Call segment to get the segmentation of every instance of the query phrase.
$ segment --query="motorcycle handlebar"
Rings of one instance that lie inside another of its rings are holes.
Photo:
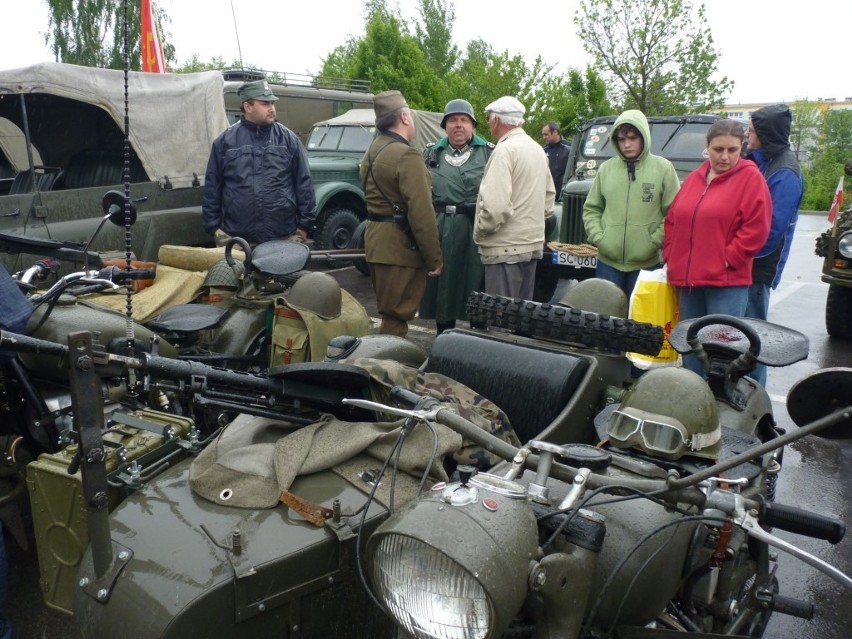
[[[99,279],[105,279],[117,284],[123,284],[129,281],[139,280],[154,279],[156,272],[156,268],[136,268],[128,270],[117,266],[110,266],[99,270],[97,277]]]
[[[776,503],[763,503],[759,510],[758,521],[763,524],[810,537],[825,540],[832,544],[837,544],[844,538],[846,530],[845,524],[839,520],[807,511],[794,507]]]

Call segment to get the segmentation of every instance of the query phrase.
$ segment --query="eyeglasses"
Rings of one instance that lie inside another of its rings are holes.
[[[667,458],[676,459],[683,455],[691,447],[687,429],[679,420],[652,414],[638,409],[627,408],[613,411],[607,426],[607,436],[618,447],[636,446],[650,454],[656,454]]]

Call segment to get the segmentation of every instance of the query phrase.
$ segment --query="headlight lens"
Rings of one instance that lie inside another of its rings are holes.
[[[497,476],[477,474],[467,484],[436,485],[429,494],[390,516],[369,538],[366,549],[367,563],[374,592],[402,628],[418,639],[492,639],[501,635],[521,608],[528,592],[528,577],[538,546],[538,529],[533,511],[526,499],[524,487]]]
[[[840,237],[837,244],[837,249],[841,256],[847,259],[852,259],[852,233],[847,232]]]
[[[373,582],[379,597],[408,632],[419,639],[481,639],[487,636],[492,624],[494,614],[492,604],[481,585],[464,569],[445,555],[420,541],[406,536],[388,535],[383,537],[376,548],[372,563]]]

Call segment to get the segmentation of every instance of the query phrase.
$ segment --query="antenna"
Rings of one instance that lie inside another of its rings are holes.
[[[233,0],[230,0],[234,25],[239,57],[240,65],[241,70],[245,70],[241,49],[238,30],[237,25],[236,17],[234,9]]]

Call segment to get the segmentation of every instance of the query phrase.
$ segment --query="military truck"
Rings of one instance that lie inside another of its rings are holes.
[[[363,191],[359,175],[359,164],[375,135],[375,115],[372,108],[365,109],[355,108],[342,115],[315,123],[308,138],[307,145],[312,178],[317,200],[317,227],[314,235],[316,243],[326,249],[346,249],[360,222],[366,219],[366,210]],[[442,114],[428,111],[412,110],[417,134],[412,146],[421,152],[428,143],[438,140],[444,133],[440,126]]]
[[[243,81],[255,79],[259,72],[208,72],[184,74],[129,73],[126,90],[123,72],[58,63],[44,63],[0,72],[0,231],[85,243],[102,220],[102,199],[107,191],[123,188],[126,159],[132,198],[140,215],[133,232],[131,250],[140,261],[155,261],[161,244],[212,246],[212,239],[202,228],[200,215],[204,176],[212,141],[240,115],[236,90]],[[372,97],[363,83],[347,88],[318,81],[299,81],[286,74],[272,74],[271,88],[279,97],[278,118],[305,139],[317,117],[331,118],[355,105],[372,105]],[[324,205],[318,215],[317,248],[343,248],[352,226],[352,216],[341,212],[330,220],[328,215],[343,207],[323,192],[317,195]],[[108,224],[99,234],[92,251],[124,250],[124,231]],[[126,98],[129,105],[129,149],[124,150]],[[14,271],[24,266],[8,255],[0,257],[7,268]],[[324,173],[316,175],[319,185],[332,179]]]
[[[0,166],[4,172],[0,182],[0,230],[40,237],[86,242],[103,219],[102,200],[107,190],[123,190],[125,171],[130,183],[130,194],[139,214],[133,233],[131,250],[142,261],[156,260],[159,247],[163,243],[197,246],[212,242],[200,224],[199,214],[204,174],[212,140],[228,126],[223,103],[223,76],[217,71],[187,74],[130,73],[125,87],[124,72],[56,63],[44,63],[0,72]],[[124,230],[106,224],[91,249],[102,251],[124,249]],[[9,270],[22,267],[11,256],[0,256]],[[125,124],[125,99],[129,105],[129,119]],[[124,150],[126,126],[130,145]]]
[[[597,260],[594,252],[583,246],[587,241],[582,215],[584,203],[600,164],[617,153],[610,143],[611,130],[617,116],[611,115],[590,119],[574,137],[562,188],[562,201],[555,206],[556,229],[548,239],[565,247],[546,251],[537,268],[536,299],[545,302],[553,292],[559,279],[573,279],[582,280],[593,276]],[[656,116],[648,117],[652,141],[651,152],[667,158],[673,163],[681,181],[706,159],[706,134],[709,126],[721,116],[705,115]]]
[[[298,135],[303,143],[307,142],[314,124],[318,121],[336,117],[352,109],[365,108],[372,110],[372,97],[368,81],[327,78],[309,75],[280,72],[269,72],[252,69],[227,69],[222,71],[224,82],[223,93],[226,112],[229,124],[239,121],[241,116],[238,89],[246,81],[267,79],[271,90],[280,99],[276,103],[276,111],[278,120]]]

